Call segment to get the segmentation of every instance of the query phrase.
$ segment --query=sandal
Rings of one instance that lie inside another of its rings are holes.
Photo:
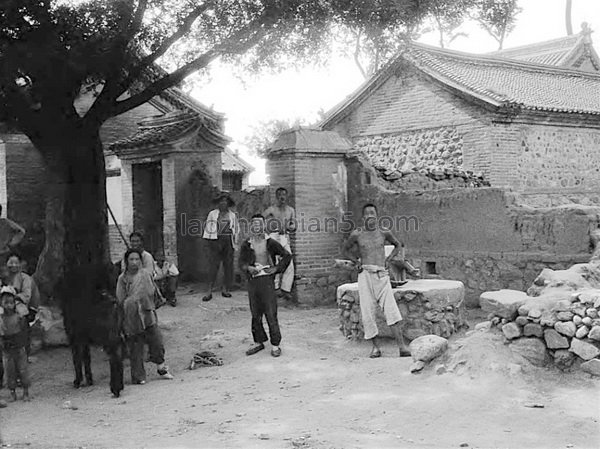
[[[212,300],[212,294],[211,294],[204,296],[202,299],[203,302],[207,302],[211,300]]]
[[[377,349],[373,349],[370,354],[369,357],[370,358],[378,358],[382,356],[381,350]]]
[[[221,292],[222,297],[229,298],[233,297],[232,296],[232,294],[228,292],[223,292],[225,291]]]
[[[246,355],[248,356],[253,355],[264,349],[264,344],[261,343],[251,347],[246,351]]]

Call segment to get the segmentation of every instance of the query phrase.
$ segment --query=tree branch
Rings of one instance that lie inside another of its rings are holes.
[[[124,100],[116,101],[103,118],[104,119],[121,114],[145,103],[161,92],[178,84],[191,74],[205,67],[216,58],[225,54],[238,54],[247,50],[256,44],[265,34],[260,25],[259,19],[255,23],[229,37],[226,41],[206,52],[180,68],[152,83],[140,92]],[[251,36],[247,36],[249,33],[248,28],[252,29],[256,27],[255,31],[250,31]]]
[[[361,30],[359,29],[356,34],[356,37],[355,50],[353,55],[354,61],[364,79],[366,79],[367,75],[359,59],[360,51],[361,45],[360,47]]]

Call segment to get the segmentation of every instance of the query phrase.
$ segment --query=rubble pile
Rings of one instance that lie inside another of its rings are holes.
[[[434,166],[429,166],[421,168],[413,167],[409,169],[397,170],[390,169],[379,166],[375,167],[380,178],[392,184],[396,187],[415,189],[416,186],[425,190],[431,189],[465,187],[485,187],[490,186],[489,182],[485,180],[482,174],[477,174],[473,172],[454,167]]]
[[[400,287],[393,289],[394,295],[404,321],[404,334],[407,339],[412,340],[422,336],[431,334],[447,338],[467,324],[464,317],[464,285],[460,281],[430,280],[412,280]],[[337,300],[340,317],[340,329],[346,338],[357,339],[364,337],[360,309],[360,302],[357,283],[343,284],[338,288]],[[378,309],[377,324],[381,336],[391,337],[392,333],[386,323],[382,312]]]
[[[481,295],[480,304],[483,310],[489,312],[490,326],[500,329],[512,351],[522,356],[534,365],[541,366],[553,363],[560,369],[565,370],[580,368],[593,375],[600,376],[600,291],[595,274],[597,266],[591,263],[576,265],[567,270],[543,270],[527,293],[509,290],[486,292]]]

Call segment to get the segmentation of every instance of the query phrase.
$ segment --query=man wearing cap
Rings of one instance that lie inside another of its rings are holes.
[[[209,281],[208,290],[201,300],[209,302],[212,298],[212,293],[220,265],[223,264],[224,280],[221,295],[227,298],[231,297],[230,288],[231,290],[233,279],[233,265],[234,251],[238,244],[239,228],[238,220],[236,214],[230,209],[236,204],[227,192],[221,192],[214,201],[218,207],[209,212],[204,228],[203,238],[208,240],[210,254],[209,267]]]

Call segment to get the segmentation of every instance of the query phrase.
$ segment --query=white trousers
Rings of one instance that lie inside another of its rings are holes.
[[[280,288],[283,292],[291,292],[294,280],[294,266],[292,260],[284,273],[278,274],[275,278],[275,288],[278,289]],[[268,236],[275,240],[282,245],[284,249],[291,253],[290,240],[287,234],[272,233]]]

